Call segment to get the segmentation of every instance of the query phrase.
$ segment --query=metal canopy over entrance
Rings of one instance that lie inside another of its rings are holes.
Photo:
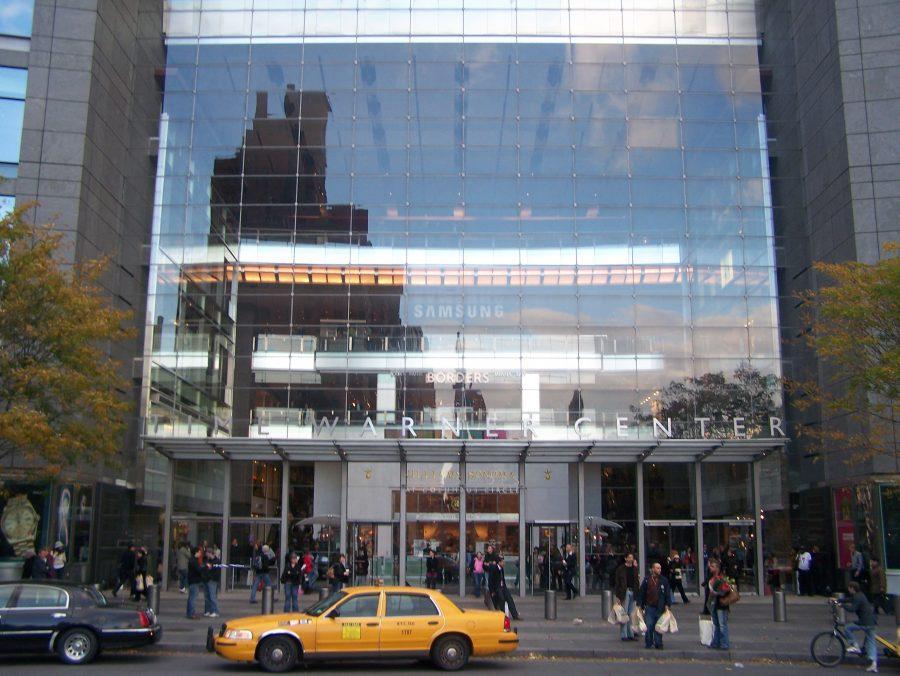
[[[364,441],[255,439],[239,438],[177,438],[144,436],[145,445],[171,459],[190,460],[270,460],[277,459],[298,461],[433,462],[452,462],[476,458],[481,463],[500,462],[641,462],[652,458],[652,462],[754,462],[785,446],[787,438],[735,439],[684,439],[571,441],[447,440],[425,440],[409,439]]]

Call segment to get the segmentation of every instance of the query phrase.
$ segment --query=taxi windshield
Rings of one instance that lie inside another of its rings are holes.
[[[333,594],[323,599],[303,610],[303,613],[315,617],[322,615],[325,611],[337,602],[347,596],[347,592],[341,591],[336,594]]]

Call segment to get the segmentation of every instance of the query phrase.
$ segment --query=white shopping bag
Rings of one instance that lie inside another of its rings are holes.
[[[633,633],[644,635],[647,631],[647,627],[644,618],[643,612],[636,605],[632,612],[630,620]]]
[[[701,644],[705,646],[710,646],[712,642],[714,633],[714,626],[711,618],[706,616],[699,616],[699,631]]]
[[[607,620],[610,624],[625,624],[629,621],[629,617],[621,603],[616,600]]]
[[[678,627],[673,613],[667,608],[664,613],[659,618],[655,626],[656,631],[661,634],[666,633],[677,633]]]

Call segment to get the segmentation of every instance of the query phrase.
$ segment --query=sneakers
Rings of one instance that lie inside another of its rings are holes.
[[[185,594],[187,590],[184,588],[180,588],[179,591],[181,594]]]
[[[205,617],[210,617],[211,615],[212,614],[208,612],[204,612],[203,615]]]
[[[866,672],[871,673],[878,673],[878,669],[877,664],[878,663],[872,662],[866,670]]]
[[[218,613],[210,613],[209,612],[208,617],[213,618],[219,617],[221,615]]]
[[[847,647],[846,652],[847,654],[854,655],[860,655],[862,650],[858,647],[852,645]]]

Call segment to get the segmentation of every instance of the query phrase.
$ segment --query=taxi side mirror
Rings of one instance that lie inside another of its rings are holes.
[[[328,613],[327,617],[330,619],[335,619],[339,617],[340,615],[339,611],[336,609]]]

